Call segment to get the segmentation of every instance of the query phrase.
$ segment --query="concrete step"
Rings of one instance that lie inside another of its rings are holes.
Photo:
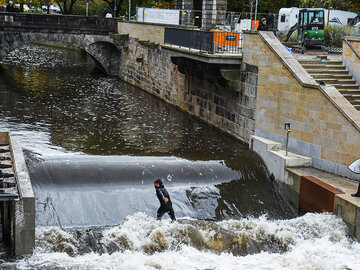
[[[6,153],[10,151],[9,148],[9,146],[7,145],[3,146],[0,146],[0,153]]]
[[[344,97],[349,100],[360,100],[360,94],[343,94]]]
[[[329,73],[326,73],[322,74],[315,74],[311,76],[316,80],[317,79],[350,79],[348,80],[353,79],[352,75],[344,74],[340,74],[332,73],[334,74]]]
[[[321,81],[325,83],[326,84],[335,85],[333,84],[340,85],[338,84],[345,85],[356,85],[357,82],[355,80],[351,79],[352,80],[342,79],[333,79],[329,78],[327,79],[316,79],[317,82],[319,82]]]
[[[12,160],[3,160],[1,161],[0,159],[0,168],[11,168],[13,165],[11,161]]]
[[[12,168],[4,168],[0,169],[0,178],[5,178],[14,177],[14,170],[13,172]]]
[[[323,64],[303,64],[305,65],[301,65],[306,69],[318,69],[337,70],[346,70],[346,67],[341,65],[337,65]]]
[[[320,74],[335,74],[339,75],[344,74],[348,75],[349,73],[349,71],[341,69],[336,70],[336,69],[329,70],[327,69],[309,69],[305,70],[311,75]]]
[[[337,88],[340,92],[343,90],[359,90],[359,85],[351,84],[333,84],[333,86]]]
[[[338,89],[339,92],[344,95],[356,95],[360,94],[360,89],[342,89],[340,90]]]
[[[360,99],[356,100],[349,100],[349,102],[353,105],[360,105]]]
[[[304,64],[320,64],[329,65],[327,64],[332,65],[342,65],[342,61],[328,60],[306,60],[298,59],[298,62],[303,65]]]
[[[359,111],[360,111],[360,105],[354,105],[355,108]]]

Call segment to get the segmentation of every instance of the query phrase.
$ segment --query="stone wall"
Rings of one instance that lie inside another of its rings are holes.
[[[251,65],[246,66],[242,75],[243,83],[241,87],[231,87],[212,78],[204,76],[202,72],[197,73],[195,72],[185,75],[179,71],[179,66],[174,64],[171,59],[174,54],[172,50],[159,47],[157,48],[149,44],[130,38],[126,47],[123,48],[121,53],[122,57],[119,77],[125,81],[142,89],[181,109],[226,133],[230,134],[235,137],[245,142],[249,141],[250,136],[253,132],[255,123],[256,89],[253,85],[257,83],[257,68]],[[202,68],[211,64],[203,64]]]
[[[271,32],[245,32],[243,46],[243,63],[258,67],[257,99],[255,121],[255,135],[276,141],[285,144],[286,136],[284,124],[290,121],[291,127],[289,150],[312,158],[312,165],[316,168],[360,180],[360,177],[350,172],[347,167],[351,162],[360,157],[360,114],[333,86],[326,86],[320,87],[285,48]]]
[[[359,85],[360,83],[360,61],[355,54],[351,49],[344,39],[342,48],[343,54],[342,53],[343,59],[343,63],[347,68]],[[346,37],[346,38],[358,55],[360,55],[360,37]]]
[[[127,34],[132,38],[136,38],[140,40],[153,42],[159,44],[164,44],[165,25],[161,25],[137,22],[118,22],[118,33],[121,34]]]

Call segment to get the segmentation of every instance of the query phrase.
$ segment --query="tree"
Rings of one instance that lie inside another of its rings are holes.
[[[119,17],[120,12],[123,4],[124,2],[124,0],[104,0],[104,2],[106,2],[115,13],[115,17]],[[116,6],[116,11],[115,9]]]
[[[327,8],[331,7],[335,9],[343,9],[347,10],[347,1],[339,0],[300,0],[300,3],[301,7],[316,8]]]
[[[160,0],[154,5],[154,8],[173,9],[175,6],[175,0]]]
[[[56,0],[56,2],[59,6],[62,14],[72,14],[73,7],[77,0]]]

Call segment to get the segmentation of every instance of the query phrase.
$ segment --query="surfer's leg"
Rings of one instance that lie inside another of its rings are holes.
[[[174,212],[172,208],[171,208],[169,212],[168,210],[168,213],[170,216],[173,222],[174,221],[176,220]]]
[[[162,216],[164,215],[166,211],[163,211],[165,210],[161,207],[159,207],[159,209],[157,211],[157,220],[161,220]]]

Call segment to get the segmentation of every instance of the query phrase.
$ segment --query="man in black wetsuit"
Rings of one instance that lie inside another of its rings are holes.
[[[170,216],[173,222],[174,221],[176,220],[174,212],[172,207],[172,203],[169,194],[165,188],[161,180],[159,179],[158,179],[154,181],[154,186],[156,190],[156,194],[159,200],[160,204],[160,206],[157,212],[157,219],[161,221],[162,216],[167,212]]]

